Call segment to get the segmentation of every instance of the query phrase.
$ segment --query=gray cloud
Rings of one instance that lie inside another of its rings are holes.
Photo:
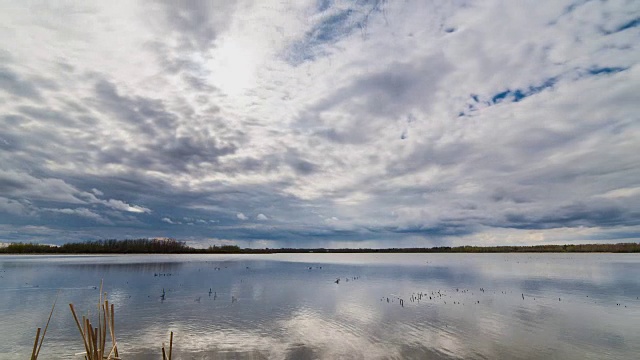
[[[113,114],[118,122],[130,132],[138,135],[132,139],[132,144],[115,144],[107,149],[103,149],[99,155],[101,162],[110,163],[122,163],[135,168],[151,168],[160,170],[185,171],[191,166],[195,166],[205,163],[217,163],[219,157],[231,154],[236,151],[236,145],[232,143],[228,144],[219,144],[214,134],[192,133],[181,135],[177,131],[180,124],[178,115],[166,109],[162,101],[139,97],[128,97],[119,94],[117,88],[109,82],[101,81],[96,86],[96,100],[103,111]]]
[[[1,89],[15,96],[28,98],[34,100],[41,100],[42,98],[40,93],[33,83],[20,77],[19,75],[7,68],[0,68],[0,89]]]
[[[548,210],[542,215],[510,213],[505,214],[508,226],[513,227],[519,227],[527,229],[539,229],[563,227],[577,227],[581,226],[592,227],[602,227],[631,226],[640,224],[640,211],[631,209],[614,203],[587,204],[580,202],[563,206],[558,208]]]
[[[452,68],[440,53],[426,58],[417,60],[413,63],[392,63],[379,72],[365,75],[357,79],[347,86],[334,92],[312,109],[316,111],[323,111],[339,105],[345,105],[348,109],[372,116],[395,117],[408,113],[416,109],[427,110],[434,99],[434,95],[438,88],[439,83]]]
[[[120,212],[137,213],[149,213],[150,209],[140,206],[132,205],[120,200],[112,199],[99,199],[94,193],[84,192],[70,184],[60,179],[48,178],[38,178],[26,173],[10,172],[0,172],[0,190],[7,197],[2,199],[2,210],[15,215],[23,215],[31,217],[55,213],[76,216],[93,220],[101,224],[114,225],[107,214],[116,215]],[[102,206],[102,215],[94,210],[84,207],[89,205],[96,206]],[[115,210],[115,212],[107,211],[107,209]]]
[[[193,91],[208,93],[216,90],[215,86],[208,83],[205,79],[210,73],[202,64],[201,59],[211,59],[210,51],[216,46],[216,42],[229,26],[236,13],[236,1],[195,2],[186,0],[172,1],[159,0],[153,2],[160,5],[160,11],[157,17],[159,21],[158,28],[158,39],[150,41],[144,45],[153,52],[156,59],[165,71],[179,75],[180,80]]]
[[[233,16],[236,5],[235,1],[196,2],[187,0],[181,0],[179,1],[157,1],[165,7],[164,14],[164,18],[170,30],[174,32],[178,42],[178,50],[183,51],[205,51],[212,47],[220,32],[227,28]]]
[[[65,214],[70,215],[74,215],[90,219],[102,224],[106,224],[109,225],[114,223],[106,219],[100,215],[86,208],[77,208],[73,209],[67,208],[61,209],[43,209],[43,211],[49,211],[55,213]]]
[[[0,211],[7,214],[18,215],[28,215],[31,211],[28,203],[26,204],[16,200],[10,199],[4,197],[0,197]]]
[[[112,113],[123,125],[133,127],[129,129],[142,135],[152,137],[158,135],[158,131],[174,128],[177,120],[175,115],[165,110],[164,105],[161,100],[156,100],[140,97],[128,97],[120,95],[115,85],[107,81],[102,80],[97,83],[95,88],[96,98],[100,107],[104,110]]]

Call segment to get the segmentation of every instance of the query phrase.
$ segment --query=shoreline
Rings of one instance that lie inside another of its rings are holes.
[[[452,247],[448,246],[430,247],[381,248],[241,248],[236,245],[209,246],[208,248],[196,248],[186,245],[186,242],[168,238],[157,239],[141,238],[142,239],[107,240],[67,243],[59,246],[55,245],[32,243],[12,243],[0,248],[0,254],[48,254],[71,255],[111,255],[134,254],[269,254],[310,253],[324,254],[333,253],[640,253],[640,243],[592,244],[537,245],[519,246],[460,246]]]

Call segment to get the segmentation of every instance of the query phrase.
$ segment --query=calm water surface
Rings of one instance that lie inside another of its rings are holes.
[[[40,358],[45,359],[81,359],[82,343],[68,306],[70,302],[83,313],[95,313],[101,278],[110,301],[115,304],[116,330],[123,359],[160,359],[162,341],[167,342],[170,330],[175,332],[174,359],[636,359],[640,353],[640,256],[622,254],[281,254],[277,255],[29,256],[0,256],[0,359],[28,359],[37,326],[43,327],[57,293],[58,301]]]

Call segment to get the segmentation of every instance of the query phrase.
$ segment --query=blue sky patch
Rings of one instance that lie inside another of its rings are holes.
[[[323,12],[329,9],[333,4],[333,0],[318,0],[317,3],[317,8],[318,12]]]
[[[494,95],[491,99],[491,104],[496,104],[502,102],[507,99],[512,99],[513,102],[519,102],[525,98],[541,92],[545,90],[554,86],[557,81],[556,77],[548,79],[540,85],[532,85],[525,89],[518,89],[512,90],[508,89],[504,91]]]
[[[289,50],[288,61],[293,65],[299,65],[304,62],[313,60],[319,56],[328,54],[324,46],[333,44],[352,34],[357,30],[365,29],[372,13],[381,12],[385,0],[361,1],[355,1],[352,6],[339,9],[332,9],[336,6],[332,0],[320,0],[317,4],[318,14],[324,14],[324,18],[305,33],[304,37],[292,45]]]
[[[613,32],[619,32],[636,27],[640,26],[640,18],[637,18],[625,23],[614,30]]]
[[[621,72],[627,70],[627,68],[619,67],[593,67],[588,70],[588,74],[592,75],[611,74]]]

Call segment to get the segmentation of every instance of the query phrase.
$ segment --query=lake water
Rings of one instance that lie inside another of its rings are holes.
[[[101,278],[110,301],[115,304],[116,333],[121,356],[125,359],[160,359],[162,342],[168,342],[170,330],[174,332],[174,359],[631,359],[640,357],[640,255],[626,254],[279,254],[271,255],[153,255],[99,256],[0,256],[0,359],[28,359],[37,327],[44,327],[56,294],[59,299],[41,352],[40,359],[82,359],[83,345],[67,304],[72,303],[83,314],[96,313]]]

